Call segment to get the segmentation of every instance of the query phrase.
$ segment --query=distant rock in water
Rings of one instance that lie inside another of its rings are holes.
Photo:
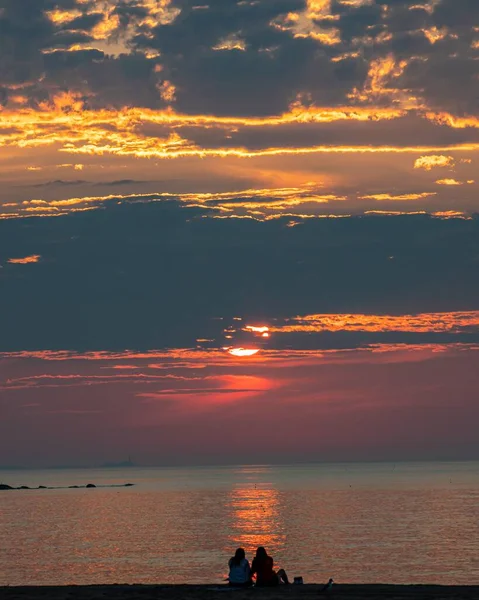
[[[16,489],[31,489],[30,487],[23,485],[21,486],[20,486]]]
[[[132,483],[127,483],[123,485],[125,486],[123,487],[130,487],[136,485]]]
[[[86,485],[86,488],[96,488],[96,485],[91,483],[90,483]]]
[[[38,489],[48,489],[47,486],[40,485],[39,487],[38,485]]]
[[[102,464],[101,467],[104,468],[116,468],[133,467],[135,466],[131,459],[128,459],[128,460],[116,462],[107,462]]]
[[[9,490],[16,489],[6,484],[1,483],[0,486],[0,490]]]
[[[73,486],[68,486],[69,489],[77,489],[81,486],[75,485],[71,485]]]

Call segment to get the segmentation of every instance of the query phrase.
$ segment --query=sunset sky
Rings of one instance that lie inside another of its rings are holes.
[[[157,464],[478,458],[479,314],[479,1],[469,0],[0,0],[0,466],[94,465],[131,457],[137,464]]]

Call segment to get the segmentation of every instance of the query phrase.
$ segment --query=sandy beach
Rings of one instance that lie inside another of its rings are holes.
[[[388,599],[393,600],[476,600],[479,596],[479,586],[387,585],[335,585],[332,591],[326,594],[320,594],[322,584],[315,584],[282,586],[272,589],[260,589],[238,590],[218,585],[125,585],[88,586],[64,586],[0,587],[0,597],[4,600],[220,600],[232,596],[237,600],[259,599],[264,600],[314,600],[322,598],[333,598],[337,600],[357,600],[361,599],[378,600]]]

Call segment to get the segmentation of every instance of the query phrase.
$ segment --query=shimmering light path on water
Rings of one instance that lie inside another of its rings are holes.
[[[256,545],[265,545],[279,566],[284,566],[291,576],[302,575],[306,582],[321,582],[331,575],[340,582],[479,584],[479,462],[464,463],[356,464],[195,468],[167,468],[91,470],[19,471],[0,472],[0,480],[11,485],[62,485],[136,483],[133,488],[114,488],[5,491],[0,494],[0,585],[127,583],[200,583],[221,582],[226,574],[226,561],[238,545],[244,545],[250,558]]]

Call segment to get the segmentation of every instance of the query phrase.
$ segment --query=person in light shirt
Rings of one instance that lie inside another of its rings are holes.
[[[252,585],[250,564],[246,558],[244,549],[239,547],[236,551],[234,556],[228,561],[229,571],[228,581],[230,586],[239,587],[248,587]]]

